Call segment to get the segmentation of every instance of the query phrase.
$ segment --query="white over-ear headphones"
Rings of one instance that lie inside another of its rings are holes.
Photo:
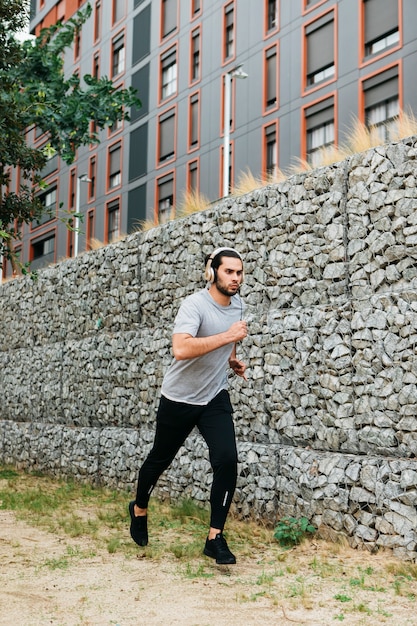
[[[233,248],[227,247],[221,247],[214,250],[207,261],[205,269],[205,277],[207,281],[213,283],[215,280],[215,270],[211,267],[213,259],[220,253],[224,251],[232,251],[236,253],[243,264],[242,258],[239,252]],[[242,275],[242,283],[243,281],[243,273]]]

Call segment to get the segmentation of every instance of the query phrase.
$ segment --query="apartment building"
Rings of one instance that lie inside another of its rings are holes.
[[[52,217],[24,229],[21,258],[36,268],[89,249],[94,239],[107,243],[138,228],[145,219],[162,223],[172,217],[186,190],[197,190],[213,201],[225,195],[246,169],[259,178],[279,168],[285,170],[299,157],[315,164],[320,147],[340,144],[351,128],[353,116],[378,127],[383,140],[401,108],[417,111],[417,91],[414,69],[417,64],[417,7],[414,0],[90,0],[94,12],[65,60],[65,72],[111,77],[116,86],[135,86],[143,106],[131,110],[131,120],[101,133],[100,144],[79,149],[76,161],[68,167],[56,156],[48,162],[44,174],[49,185],[40,198],[52,211]],[[87,2],[78,0],[32,0],[31,33],[60,19],[68,19]],[[85,218],[77,241],[55,216],[61,203],[67,208],[79,207]],[[27,139],[40,147],[46,138],[33,129]]]

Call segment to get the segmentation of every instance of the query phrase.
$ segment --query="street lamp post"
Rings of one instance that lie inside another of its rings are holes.
[[[81,182],[85,182],[87,183],[92,182],[85,173],[77,177],[76,198],[75,218],[74,225],[74,257],[78,256],[79,238],[79,229],[80,221],[79,217],[80,211],[80,200],[81,186]]]
[[[235,78],[247,78],[248,74],[244,72],[241,65],[240,65],[225,74],[224,81],[224,138],[223,161],[223,197],[229,196],[229,182],[230,154],[230,134],[231,112],[231,99],[232,91],[231,93],[232,79]]]

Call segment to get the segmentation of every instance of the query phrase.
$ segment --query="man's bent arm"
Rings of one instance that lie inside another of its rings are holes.
[[[245,321],[237,321],[227,331],[206,337],[195,337],[186,333],[178,333],[173,335],[172,342],[173,353],[176,360],[182,360],[194,358],[204,355],[228,344],[234,344],[247,336],[247,326]]]

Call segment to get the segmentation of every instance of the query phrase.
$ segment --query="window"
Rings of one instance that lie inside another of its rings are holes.
[[[50,221],[56,217],[57,199],[57,188],[58,187],[54,186],[38,196],[39,200],[43,206],[44,210],[42,216],[37,220],[32,221],[32,228],[35,228],[46,223]]]
[[[108,189],[113,189],[121,185],[121,143],[113,145],[109,149],[109,168],[108,185]]]
[[[61,20],[65,20],[65,4],[64,0],[59,0],[59,1],[56,6],[56,19],[57,21]]]
[[[109,127],[109,134],[114,134],[121,130],[123,127],[123,120],[118,120],[110,126]]]
[[[177,90],[177,50],[175,46],[161,56],[161,100],[164,100],[175,94]]]
[[[98,137],[98,123],[95,121],[91,121],[90,124],[90,136],[95,138]]]
[[[391,47],[396,46],[399,42],[398,7],[398,0],[364,0],[364,16],[365,56],[369,56],[378,54]]]
[[[307,137],[306,135],[307,145],[307,160],[313,167],[319,164],[322,153],[324,149],[329,147],[334,144],[335,136],[334,113],[334,98],[327,98],[306,109],[305,116]]]
[[[4,255],[0,259],[0,274],[2,269],[2,277],[0,276],[0,284],[7,278],[5,277],[11,276],[15,277],[16,275],[15,271],[12,266],[11,261],[8,261]],[[23,262],[22,251],[22,246],[15,246],[14,251],[15,257],[18,261]]]
[[[69,183],[69,196],[68,201],[70,210],[71,209],[73,209],[75,205],[76,183],[76,169],[74,168],[70,170]]]
[[[121,20],[124,17],[125,13],[125,0],[113,0],[113,4],[112,9],[113,9],[112,16],[112,23],[114,24]]]
[[[159,117],[159,162],[162,163],[174,157],[175,151],[175,110],[172,109]]]
[[[36,269],[45,266],[50,263],[54,262],[55,254],[55,234],[50,234],[36,240],[31,243],[31,269]]]
[[[81,30],[77,30],[75,31],[74,40],[74,60],[75,60],[79,59],[81,51]]]
[[[88,177],[90,181],[88,185],[88,197],[90,202],[94,197],[95,199],[96,189],[97,164],[96,156],[90,157],[89,166],[89,172]]]
[[[225,161],[225,157],[224,144],[221,148],[221,164],[223,180],[221,182],[221,188],[220,193],[221,197],[229,195],[233,187],[233,143],[229,143],[228,160],[228,166]],[[226,182],[225,175],[227,170],[227,180]]]
[[[74,256],[74,231],[69,229],[67,229],[67,239],[66,248],[67,252],[66,253],[69,258]],[[70,221],[70,225],[73,226],[73,218],[71,218]]]
[[[174,186],[173,175],[171,174],[158,180],[157,192],[158,194],[158,200],[157,204],[158,208],[158,223],[163,224],[169,221],[173,216],[173,209],[174,199],[173,190]]]
[[[265,78],[266,82],[265,89],[265,109],[275,108],[277,104],[277,49],[275,45],[265,51],[265,63],[266,61]]]
[[[59,158],[57,153],[53,154],[52,152],[51,154],[48,158],[46,163],[42,169],[41,172],[41,178],[45,178],[50,175],[58,169],[59,165]]]
[[[99,52],[97,52],[94,54],[93,61],[93,76],[98,79],[99,78],[100,68],[100,56]]]
[[[198,147],[199,137],[199,94],[197,93],[190,96],[189,103],[189,148],[192,149]]]
[[[188,163],[188,171],[187,190],[191,192],[198,192],[198,161],[196,160]]]
[[[86,242],[87,250],[91,250],[92,248],[92,241],[94,238],[94,210],[90,210],[87,215],[86,232]]]
[[[49,191],[44,194],[41,198],[41,200],[44,206],[46,212],[51,213],[51,217],[55,212],[56,209],[57,191],[56,187]]]
[[[191,82],[197,82],[200,78],[200,29],[196,29],[192,34],[191,41]]]
[[[95,5],[94,22],[94,41],[97,41],[101,36],[101,0],[98,0]]]
[[[266,0],[266,31],[269,32],[278,28],[278,17],[277,4],[277,0]]]
[[[124,71],[125,63],[125,56],[124,37],[124,33],[116,37],[112,42],[112,78],[120,74]]]
[[[199,13],[201,9],[201,0],[192,0],[191,4],[192,6],[192,14],[193,18],[197,13]]]
[[[166,37],[177,29],[177,0],[162,0],[162,38]]]
[[[120,235],[120,212],[119,199],[113,201],[107,205],[107,242],[109,243],[116,240]]]
[[[118,120],[112,123],[108,128],[108,131],[109,135],[115,134],[116,133],[122,129],[123,129],[124,121],[122,120]],[[124,85],[119,85],[116,90],[121,90],[123,86]]]
[[[234,4],[232,3],[225,7],[224,22],[224,60],[228,60],[234,56]]]
[[[307,85],[310,86],[332,79],[335,73],[334,46],[334,16],[332,10],[317,20],[307,26],[305,31],[306,35],[307,69]]]
[[[397,122],[397,117],[399,114],[399,96],[398,73],[398,67],[395,66],[368,79],[363,82],[365,109],[365,120],[367,127],[372,126],[376,128],[379,137],[384,143],[390,139],[390,132],[394,130]]]
[[[271,177],[275,176],[277,172],[278,161],[277,138],[277,134],[276,123],[273,123],[265,128],[265,167],[267,175]]]

